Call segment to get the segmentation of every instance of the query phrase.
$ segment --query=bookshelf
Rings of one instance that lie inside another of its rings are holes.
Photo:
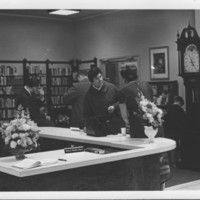
[[[173,98],[179,94],[178,87],[178,81],[152,81],[148,83],[151,85],[153,92],[153,97],[155,102],[162,93],[163,91],[167,91],[169,95],[169,100],[168,105],[160,105],[161,108],[166,109],[167,109],[167,106],[173,103]]]
[[[0,61],[0,125],[9,121],[12,120],[15,114],[15,105],[16,103],[15,101],[17,94],[18,96],[24,83],[23,68],[23,62],[21,61],[8,61],[4,60],[6,61]]]
[[[45,93],[45,98],[48,99],[47,86],[47,72],[46,65],[47,67],[46,61],[33,61],[24,59],[23,61],[24,73],[24,82],[26,85],[26,81],[31,78],[35,78],[39,79],[41,83],[41,87],[42,87]]]
[[[41,83],[45,93],[46,102],[46,106],[49,114],[54,121],[55,121],[57,125],[59,121],[67,121],[69,112],[65,105],[63,105],[63,95],[68,89],[72,84],[73,80],[72,76],[74,69],[74,60],[66,61],[51,61],[47,60],[43,61],[37,61],[24,59],[19,61],[0,60],[0,125],[13,119],[15,115],[16,105],[16,98],[20,93],[27,80],[32,77],[36,77],[40,79]],[[59,114],[64,115],[59,117]]]
[[[51,117],[58,127],[59,126],[69,126],[69,124],[68,120],[70,116],[70,111],[67,107],[67,106],[63,104],[63,97],[64,93],[67,93],[68,89],[72,86],[73,80],[74,62],[72,59],[71,61],[65,62],[59,61],[61,62],[51,61],[47,61],[47,80],[48,88],[47,92],[49,97],[48,102],[48,109]]]

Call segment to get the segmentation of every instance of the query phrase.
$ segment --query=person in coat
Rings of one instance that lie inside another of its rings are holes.
[[[16,106],[22,105],[22,106],[24,109],[29,111],[31,120],[33,120],[39,126],[54,126],[54,124],[49,118],[47,115],[46,109],[44,93],[44,91],[41,86],[40,84],[40,80],[36,78],[32,78],[28,79],[22,90],[20,94],[16,100]]]
[[[125,126],[124,125],[124,124],[119,111],[118,94],[119,90],[118,89],[114,84],[104,81],[101,70],[97,67],[92,67],[88,73],[88,78],[91,83],[91,85],[85,96],[84,101],[84,108],[83,112],[84,120],[85,125],[87,134],[95,136],[103,136],[111,134],[116,134],[121,132],[121,127]]]
[[[87,71],[85,70],[79,70],[77,77],[78,82],[73,84],[73,86],[64,94],[63,99],[64,104],[68,105],[72,105],[71,121],[70,126],[75,127],[82,129],[84,128],[83,113],[83,103],[85,95],[89,88],[91,84],[90,83],[87,76]]]

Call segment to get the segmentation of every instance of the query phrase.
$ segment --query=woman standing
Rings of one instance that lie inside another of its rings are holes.
[[[151,86],[146,82],[144,81],[138,81],[137,68],[135,65],[130,66],[126,65],[127,66],[122,67],[121,72],[120,71],[122,77],[127,84],[127,85],[122,88],[119,93],[119,104],[120,110],[122,117],[126,124],[126,127],[130,128],[129,132],[131,137],[138,138],[146,138],[146,136],[144,132],[144,126],[145,124],[139,112],[138,101],[137,101],[140,97],[141,94],[143,94],[145,98],[152,102],[153,98],[153,94]],[[167,153],[162,153],[164,154],[160,154],[160,182],[161,190],[163,190],[165,185],[165,183],[170,177],[170,168]],[[164,136],[163,126],[159,126],[157,136],[162,137]]]
[[[138,81],[137,68],[135,65],[125,65],[127,66],[122,67],[120,72],[122,77],[127,84],[120,90],[119,95],[119,104],[122,117],[126,124],[126,126],[129,130],[131,137],[140,138],[144,138],[146,137],[144,131],[144,122],[142,118],[138,114],[138,104],[137,99],[138,99],[141,92],[144,96],[144,97],[151,101],[153,100],[153,93],[151,87],[147,82],[143,81]]]

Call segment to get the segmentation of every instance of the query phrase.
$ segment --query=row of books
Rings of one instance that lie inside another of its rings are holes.
[[[41,85],[46,85],[46,77],[40,77],[40,81]]]
[[[0,108],[15,108],[15,99],[13,98],[6,97],[5,99],[5,97],[1,97],[0,100]]]
[[[71,67],[67,67],[63,68],[57,67],[59,68],[50,68],[50,72],[52,76],[64,76],[65,75],[66,76],[71,75]]]
[[[63,104],[63,96],[52,96],[51,98],[52,104],[56,105],[57,104]]]
[[[0,66],[0,75],[3,76],[8,76],[19,75],[19,66],[13,66],[2,64]]]
[[[51,85],[67,85],[69,81],[68,77],[52,77],[51,80]]]
[[[151,85],[152,91],[153,91],[153,95],[158,96],[160,95],[158,94],[160,94],[164,91],[168,91],[169,92],[173,90],[173,85],[171,84],[172,85],[168,84],[169,85],[165,84],[167,85]]]
[[[1,87],[0,85],[0,95],[7,95],[14,94],[13,87],[11,86],[5,86]]]
[[[13,77],[11,76],[0,76],[0,85],[12,85],[14,80],[14,75]]]
[[[43,65],[39,64],[37,65],[33,64],[35,65],[28,65],[27,68],[29,72],[29,74],[45,74],[46,73],[46,69]]]
[[[32,74],[30,74],[30,77],[34,77],[40,80],[41,85],[46,85],[46,75]]]
[[[51,89],[51,95],[62,95],[67,92],[68,88],[67,87],[63,87],[59,86],[61,87],[53,87],[49,88]]]
[[[0,116],[1,120],[3,117],[4,119],[7,118],[14,118],[15,114],[16,111],[13,109],[2,109],[0,112]]]

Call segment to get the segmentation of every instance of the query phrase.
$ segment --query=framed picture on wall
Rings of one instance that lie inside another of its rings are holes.
[[[151,48],[149,49],[150,59],[150,79],[153,80],[159,80],[163,79],[168,80],[169,78],[169,56],[168,58],[169,49],[166,45],[165,47],[161,47]]]

